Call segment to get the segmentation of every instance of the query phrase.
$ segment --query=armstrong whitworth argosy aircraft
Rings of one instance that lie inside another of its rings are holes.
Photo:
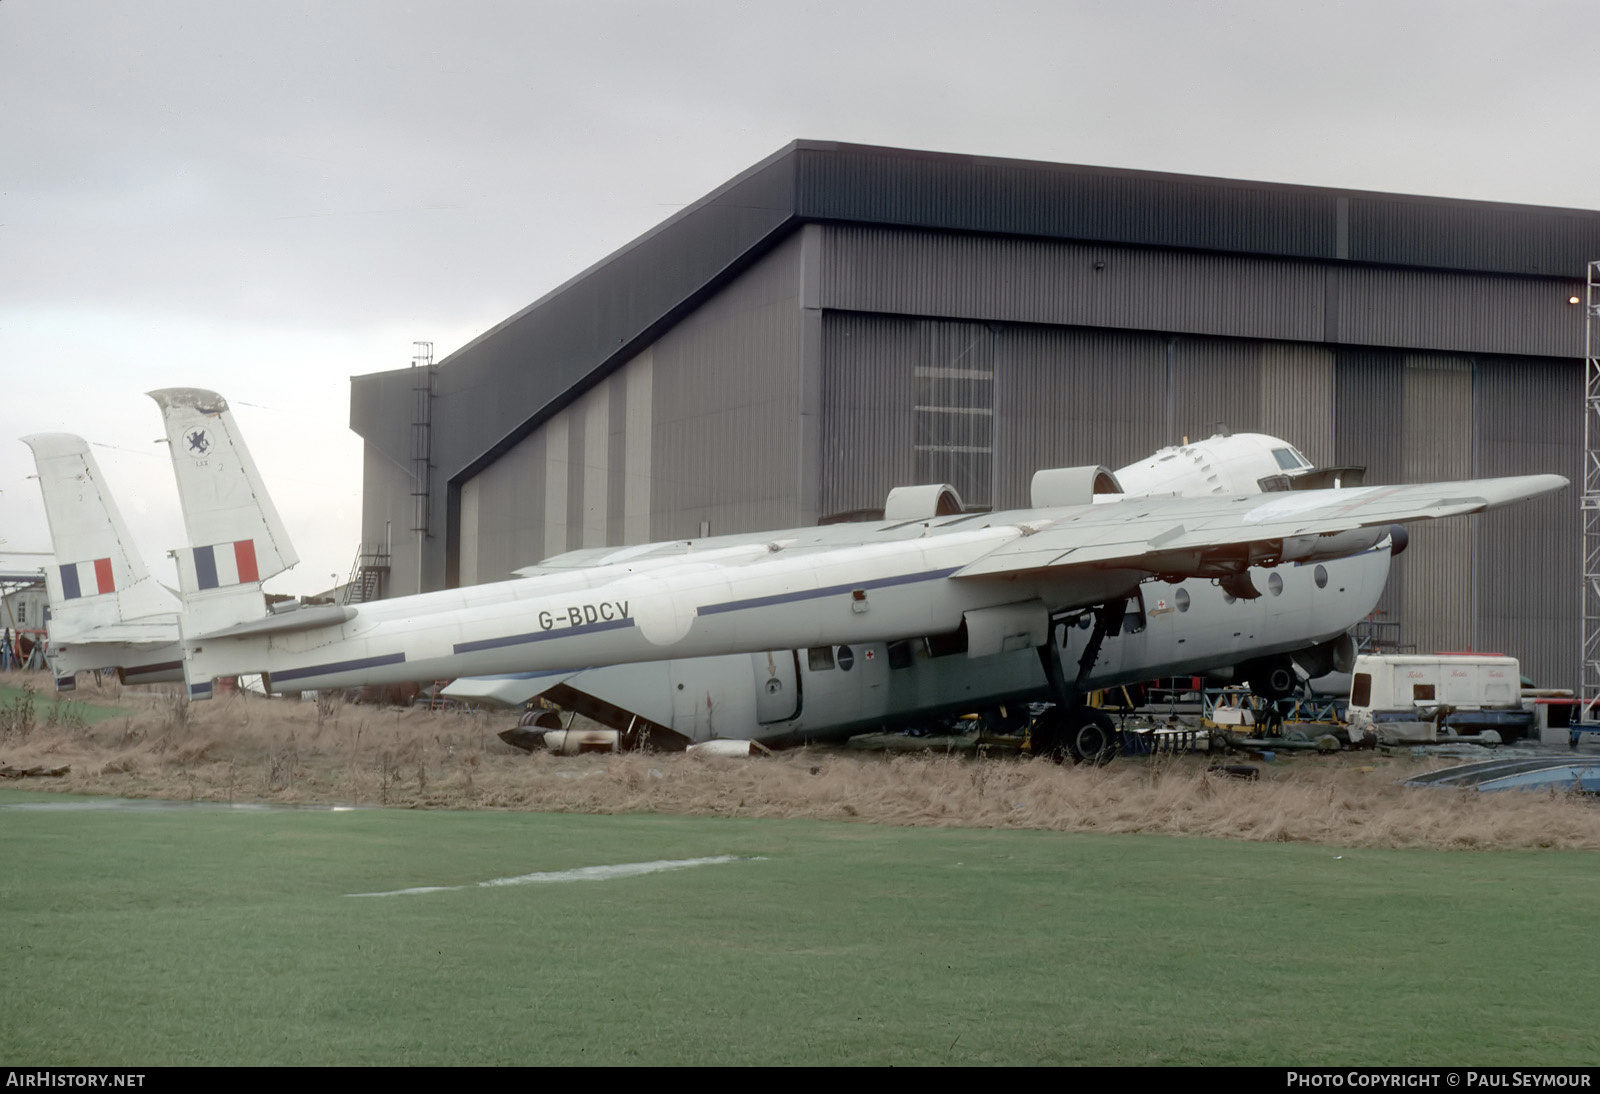
[[[960,634],[952,637],[674,660],[591,669],[461,678],[443,690],[446,697],[518,708],[540,694],[608,726],[611,739],[628,744],[645,734],[656,747],[713,745],[723,751],[846,738],[857,733],[980,710],[991,724],[1018,726],[1027,720],[1026,703],[1052,698],[1041,658],[1030,648],[970,660]],[[1333,669],[1348,671],[1355,651],[1345,629],[1370,612],[1382,590],[1391,556],[1405,546],[1403,533],[1369,552],[1309,568],[1285,567],[1266,577],[1269,595],[1241,601],[1207,581],[1182,590],[1150,581],[1130,598],[1121,627],[1096,637],[1092,612],[1056,625],[1055,656],[1075,692],[1177,672],[1224,673],[1272,699],[1288,694],[1296,683],[1296,662],[1313,678]],[[1359,482],[1358,468],[1316,469],[1288,443],[1262,434],[1223,435],[1166,449],[1112,473],[1126,494],[1097,495],[1096,502],[1111,502],[1132,494],[1224,495]],[[1063,724],[1053,708],[1034,726],[1034,744],[1053,735],[1078,759],[1106,756],[1117,741],[1110,719],[1082,711]],[[886,507],[887,519],[895,514],[904,492],[896,491]],[[542,739],[570,747],[574,740],[558,731]],[[538,731],[518,729],[518,743],[534,743]],[[596,730],[580,738],[593,744]]]
[[[936,639],[680,659],[569,672],[520,673],[509,677],[459,679],[445,694],[517,707],[547,691],[564,706],[613,726],[612,737],[634,742],[646,733],[657,748],[709,742],[779,745],[840,738],[865,730],[981,708],[1015,724],[1029,700],[1050,698],[1049,682],[1034,650],[1021,650],[970,660],[958,640]],[[1151,673],[1156,666],[1214,672],[1226,667],[1264,693],[1279,695],[1293,682],[1293,662],[1281,650],[1292,642],[1295,660],[1319,673],[1349,644],[1340,634],[1314,643],[1304,630],[1312,619],[1326,628],[1369,609],[1382,585],[1388,557],[1383,547],[1331,565],[1333,586],[1297,580],[1274,586],[1274,595],[1231,610],[1241,629],[1234,643],[1216,641],[1208,622],[1233,601],[1211,584],[1197,586],[1195,603],[1163,612],[1159,595],[1150,614],[1174,616],[1170,624],[1146,634],[1145,598],[1161,592],[1147,587],[1131,601],[1126,623],[1089,657],[1091,618],[1081,614],[1078,627],[1058,624],[1057,655],[1076,689]],[[1349,470],[1317,471],[1289,443],[1261,434],[1239,434],[1168,448],[1113,473],[1125,492],[1143,494],[1231,494],[1318,484]],[[40,482],[49,505],[66,506],[78,523],[100,527],[115,511],[109,498],[85,494],[84,483],[100,480],[81,439],[59,435],[39,444],[42,450],[82,454],[73,459],[39,459]],[[1078,757],[1103,755],[1115,740],[1108,721],[1087,713],[1064,745]],[[896,490],[887,508],[889,518],[911,515],[895,509],[929,504],[951,516],[962,515],[951,488]],[[107,666],[130,654],[123,646],[90,644],[74,646],[72,667]],[[175,614],[159,624],[167,639],[155,679],[172,679],[182,669]],[[150,680],[149,668],[117,666],[126,681]],[[104,538],[114,560],[127,554],[113,535]],[[1055,721],[1050,711],[1034,740],[1049,736]],[[185,437],[186,449],[205,442]],[[1126,495],[1097,495],[1103,503]]]
[[[192,698],[209,697],[213,677],[262,672],[269,691],[301,690],[901,640],[909,635],[964,635],[969,658],[1034,647],[1064,712],[1059,730],[1068,736],[1084,720],[1055,650],[1054,621],[1088,614],[1097,644],[1127,623],[1130,601],[1143,604],[1147,622],[1195,601],[1190,589],[1212,580],[1237,600],[1258,598],[1298,562],[1307,570],[1382,548],[1397,522],[1462,515],[1560,490],[1567,480],[1549,475],[1445,483],[1193,498],[1134,498],[1094,506],[1092,497],[1115,486],[1101,468],[1059,469],[1034,476],[1032,509],[945,517],[934,508],[900,519],[574,552],[547,560],[533,577],[345,607],[312,608],[274,616],[265,609],[258,582],[284,569],[288,543],[274,512],[257,504],[260,481],[219,395],[191,388],[151,393],[162,408],[192,546],[178,552],[186,673]],[[1193,643],[1238,641],[1232,620],[1220,617]],[[1314,607],[1292,648],[1344,627],[1323,628]],[[1140,592],[1170,586],[1172,600]]]
[[[56,562],[46,570],[46,587],[51,610],[48,626],[51,665],[59,690],[72,690],[76,671],[116,667],[120,678],[129,684],[183,680],[183,654],[177,622],[181,601],[151,577],[138,555],[129,551],[130,538],[88,445],[79,437],[63,434],[41,434],[21,438],[33,450]]]
[[[1030,649],[974,659],[938,655],[966,652],[954,642],[937,640],[685,659],[563,673],[518,674],[513,678],[461,679],[446,692],[476,698],[491,696],[514,707],[555,685],[564,706],[600,718],[635,740],[645,731],[658,748],[709,741],[779,744],[844,737],[863,729],[982,707],[1007,708],[1014,719],[1025,701],[1050,695],[1039,659]],[[1337,588],[1313,593],[1306,582],[1290,582],[1279,598],[1239,617],[1250,633],[1241,644],[1203,643],[1189,649],[1185,635],[1200,636],[1225,594],[1203,585],[1192,611],[1175,616],[1164,646],[1191,671],[1216,670],[1224,653],[1260,688],[1283,688],[1292,670],[1288,656],[1249,659],[1292,637],[1299,661],[1316,668],[1328,661],[1335,642],[1304,648],[1310,595],[1328,604],[1367,605],[1377,594],[1388,559],[1382,549],[1332,564]],[[136,565],[125,545],[120,518],[84,440],[64,434],[30,437],[48,512],[57,515],[62,550],[71,557],[103,555],[96,563],[70,564],[54,576],[74,596],[57,599],[57,609],[68,621],[96,597],[102,614],[117,613],[116,588],[99,589],[99,579]],[[1227,494],[1326,478],[1286,442],[1259,434],[1240,434],[1165,449],[1115,474],[1141,493]],[[141,621],[142,644],[58,640],[59,686],[70,689],[74,670],[115,666],[123,680],[136,683],[182,678],[175,598],[161,589],[172,610]],[[1079,628],[1060,627],[1059,655],[1076,685],[1145,672],[1160,645],[1143,639],[1146,618],[1142,600],[1086,671],[1083,655],[1091,638],[1084,615]],[[1066,744],[1078,756],[1099,756],[1114,738],[1104,720],[1088,720]],[[897,491],[889,507],[922,504],[928,490]],[[1356,608],[1322,612],[1327,626]],[[96,585],[71,582],[86,565]],[[186,448],[205,444],[203,437],[185,437]]]

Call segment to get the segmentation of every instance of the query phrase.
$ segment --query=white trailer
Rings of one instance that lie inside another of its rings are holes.
[[[1356,660],[1347,715],[1353,741],[1370,732],[1390,741],[1424,741],[1481,735],[1492,730],[1501,741],[1525,737],[1535,720],[1523,701],[1519,661],[1510,655],[1463,653],[1361,655]]]

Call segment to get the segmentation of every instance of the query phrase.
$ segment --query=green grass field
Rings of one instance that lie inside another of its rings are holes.
[[[1600,862],[1593,853],[1352,851],[1305,845],[790,821],[520,813],[249,811],[223,807],[63,808],[88,800],[0,789],[0,917],[5,989],[0,999],[0,1058],[13,1065],[304,1064],[947,1064],[1593,1064],[1600,1050],[1588,925],[1600,904]],[[478,881],[580,867],[723,855],[740,860],[614,880],[478,887]],[[359,899],[346,894],[460,884],[457,890]]]
[[[27,730],[45,726],[93,725],[111,718],[126,715],[129,711],[116,707],[90,703],[51,691],[47,678],[43,688],[35,688],[31,695],[25,688],[0,685],[0,721],[10,729],[25,721]]]

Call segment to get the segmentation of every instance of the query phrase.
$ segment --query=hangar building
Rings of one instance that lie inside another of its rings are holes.
[[[1587,261],[1600,256],[1600,212],[1264,183],[797,140],[437,363],[352,378],[351,427],[365,439],[363,556],[389,595],[493,580],[564,549],[801,525],[878,506],[893,485],[951,481],[970,506],[1019,506],[1037,467],[1120,463],[1223,426],[1286,436],[1318,464],[1365,464],[1368,484],[1552,471],[1581,482],[1584,358],[1583,296]],[[1514,653],[1544,686],[1575,686],[1578,662],[1580,525],[1575,491],[1500,513],[1414,529],[1410,550],[1397,562],[1381,612],[1416,649],[1484,649]]]

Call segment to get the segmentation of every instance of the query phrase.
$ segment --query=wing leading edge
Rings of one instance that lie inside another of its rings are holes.
[[[1465,481],[1214,498],[1135,499],[1076,510],[1031,529],[956,572],[956,578],[997,577],[1069,566],[1124,567],[1175,576],[1214,576],[1247,566],[1348,556],[1376,545],[1392,524],[1472,514],[1565,489],[1569,481],[1556,474]]]

